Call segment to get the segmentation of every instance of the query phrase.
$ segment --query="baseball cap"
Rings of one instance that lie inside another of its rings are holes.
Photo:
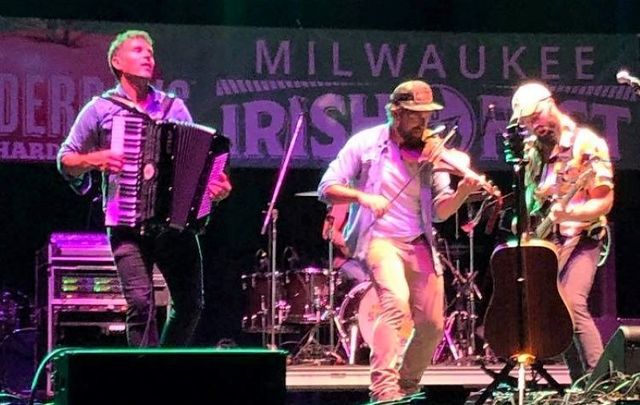
[[[402,83],[397,86],[390,95],[390,103],[401,107],[408,110],[417,111],[434,111],[443,109],[443,106],[433,101],[433,93],[431,88],[426,82],[418,80],[410,80]]]
[[[539,103],[552,97],[552,95],[550,90],[544,85],[538,82],[528,82],[518,87],[513,96],[511,101],[513,113],[510,120],[510,123],[517,123],[519,119],[530,116],[535,113]]]

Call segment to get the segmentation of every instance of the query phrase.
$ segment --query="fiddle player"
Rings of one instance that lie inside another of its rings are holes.
[[[432,238],[432,221],[443,221],[457,211],[469,194],[479,189],[481,181],[476,177],[466,175],[460,180],[455,191],[450,186],[450,174],[434,171],[431,162],[420,166],[417,159],[411,159],[403,151],[416,150],[421,154],[423,147],[422,136],[427,130],[431,114],[444,108],[434,101],[431,87],[424,81],[413,80],[399,84],[392,93],[386,108],[388,119],[386,123],[363,130],[350,138],[324,173],[318,188],[320,198],[332,204],[349,203],[353,205],[344,233],[347,247],[356,259],[365,260],[380,301],[381,312],[374,324],[370,361],[370,395],[374,401],[396,401],[420,391],[419,382],[443,333],[444,286],[441,268],[436,263]],[[415,331],[406,348],[401,347],[400,328],[406,318],[413,320]]]
[[[613,205],[613,171],[606,142],[590,129],[580,126],[567,114],[561,111],[547,86],[537,82],[530,82],[519,86],[512,98],[513,115],[510,122],[526,128],[531,135],[524,147],[528,162],[525,172],[525,184],[528,210],[531,215],[540,213],[544,202],[552,202],[548,214],[555,227],[550,237],[559,249],[559,281],[560,289],[574,323],[574,341],[563,355],[574,381],[595,367],[603,351],[603,344],[600,334],[588,309],[588,300],[597,268],[606,218]],[[557,201],[570,191],[573,181],[583,168],[587,159],[592,160],[590,164],[594,174],[578,192],[564,205]]]

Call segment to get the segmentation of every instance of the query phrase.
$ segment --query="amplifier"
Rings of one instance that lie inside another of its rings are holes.
[[[36,358],[39,362],[46,354],[59,345],[90,346],[126,345],[124,334],[125,326],[126,304],[121,288],[107,236],[105,233],[60,233],[52,233],[47,245],[36,253],[35,296],[35,305],[37,312],[38,325]],[[165,317],[170,303],[169,292],[163,277],[156,268],[153,274],[154,291],[156,306],[161,308],[158,312],[159,317]],[[48,377],[46,390],[50,393],[50,382]]]
[[[40,309],[51,305],[55,310],[75,312],[96,311],[124,311],[125,304],[114,261],[106,234],[100,233],[75,233],[53,233],[50,237],[48,245],[39,251],[36,263],[36,307]],[[153,281],[156,301],[158,306],[168,306],[169,297],[167,286],[161,274],[156,269],[153,274]]]

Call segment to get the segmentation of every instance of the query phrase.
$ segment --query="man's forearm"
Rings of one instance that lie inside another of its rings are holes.
[[[462,205],[465,201],[469,194],[462,193],[457,191],[448,196],[441,199],[437,203],[434,208],[436,216],[442,220],[445,220],[455,213]]]
[[[62,167],[67,174],[73,177],[77,177],[82,175],[87,172],[92,170],[96,167],[92,163],[91,157],[91,153],[86,154],[82,154],[74,152],[66,153],[60,160]]]
[[[360,197],[362,192],[356,189],[342,185],[335,184],[327,187],[324,193],[326,199],[333,203],[346,203],[359,202]]]
[[[579,206],[573,207],[568,210],[568,217],[565,219],[584,222],[589,222],[595,220],[603,215],[608,214],[612,207],[612,197],[607,197],[603,198],[597,198],[589,200]]]

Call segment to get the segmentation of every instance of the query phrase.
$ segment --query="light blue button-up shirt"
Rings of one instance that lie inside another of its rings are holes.
[[[390,124],[383,124],[362,131],[353,135],[347,142],[329,166],[321,179],[318,189],[319,198],[327,203],[326,191],[329,186],[336,185],[350,186],[369,194],[379,195],[382,182],[382,171],[384,160],[390,159],[389,145],[390,139]],[[438,222],[443,219],[435,217],[433,206],[441,199],[454,192],[450,187],[450,176],[446,173],[441,172],[433,173],[431,165],[425,165],[420,174],[420,201],[423,232],[432,247],[432,222]],[[347,223],[343,231],[346,244],[355,257],[361,260],[365,259],[371,237],[374,218],[373,212],[367,209],[361,209],[360,204],[351,204]]]

